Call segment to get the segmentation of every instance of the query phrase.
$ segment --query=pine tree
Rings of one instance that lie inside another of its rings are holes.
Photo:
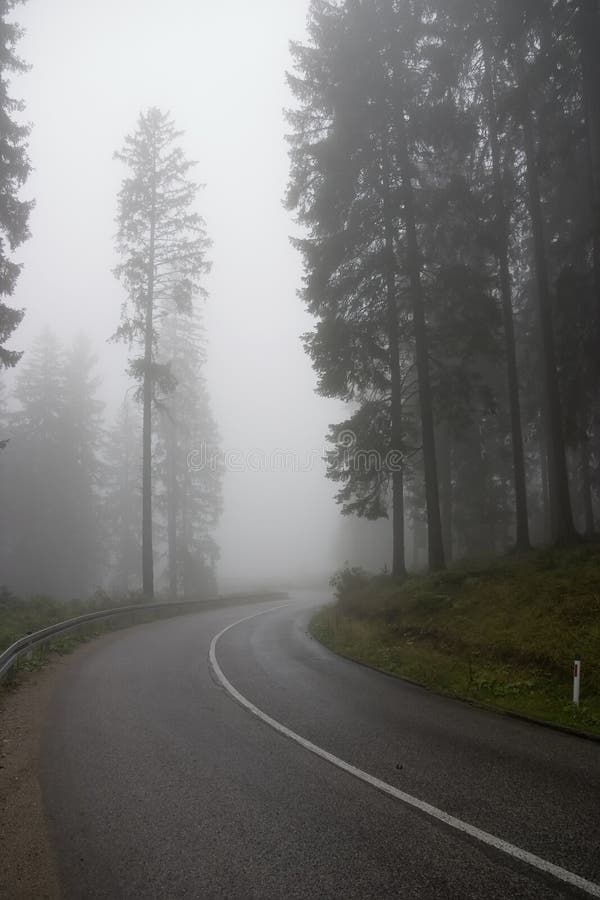
[[[596,303],[600,308],[600,52],[600,6],[597,0],[580,0],[574,26],[575,36],[579,43],[581,58],[581,92],[586,134],[587,164],[591,221],[594,284],[595,288]],[[570,5],[564,0],[560,7],[567,7],[562,11],[569,21]]]
[[[118,233],[117,246],[122,262],[114,272],[126,288],[128,299],[123,308],[121,324],[115,337],[140,347],[141,355],[130,360],[130,373],[140,384],[139,396],[143,404],[142,527],[142,566],[144,595],[151,598],[154,593],[154,574],[152,508],[152,412],[157,393],[167,393],[174,388],[173,377],[167,368],[157,363],[158,322],[173,306],[182,314],[190,314],[193,296],[200,290],[200,277],[209,269],[205,256],[208,245],[203,219],[192,209],[199,187],[188,178],[192,166],[176,143],[180,136],[168,115],[154,108],[140,116],[136,132],[126,139],[123,149],[114,155],[130,169],[119,194]]]
[[[14,397],[20,407],[8,417],[11,440],[3,456],[4,500],[2,505],[3,553],[3,573],[9,586],[24,593],[49,593],[61,598],[86,596],[99,583],[102,539],[99,502],[102,473],[99,456],[102,438],[101,421],[102,405],[95,396],[100,382],[93,372],[95,359],[85,338],[79,338],[66,355],[52,332],[46,330],[34,344],[18,374]]]
[[[361,405],[361,423],[382,403],[387,406],[392,450],[400,457],[404,444],[402,381],[400,358],[401,305],[399,299],[402,275],[396,257],[396,233],[398,226],[398,183],[393,164],[394,123],[381,84],[381,74],[366,50],[363,13],[355,4],[340,7],[314,2],[311,7],[310,45],[293,47],[297,74],[288,77],[301,108],[288,115],[294,132],[291,138],[292,177],[287,202],[309,231],[309,238],[296,242],[305,259],[304,299],[310,312],[319,320],[314,333],[305,337],[306,348],[320,377],[319,392]],[[392,480],[393,575],[400,577],[405,573],[404,546],[404,484],[402,467],[396,466],[393,472],[382,473],[378,493]],[[330,475],[337,479],[336,465],[330,457]],[[346,490],[339,495],[344,505],[350,498]],[[360,483],[360,478],[350,478],[348,489]],[[376,506],[382,514],[388,514],[378,498]],[[361,512],[361,502],[346,508]]]
[[[533,94],[536,84],[536,74],[544,67],[537,64],[543,60],[543,51],[536,51],[536,47],[544,45],[544,27],[546,20],[542,18],[541,26],[534,16],[530,22],[527,6],[520,17],[508,21],[507,29],[512,45],[513,69],[516,82],[515,99],[515,118],[522,130],[528,210],[533,242],[533,270],[535,277],[540,326],[544,389],[544,412],[547,437],[548,475],[553,537],[559,543],[567,543],[576,539],[569,489],[560,394],[556,364],[555,336],[552,312],[552,300],[546,230],[542,200],[539,166],[541,146],[538,123],[539,115],[534,105]]]
[[[499,282],[503,319],[507,368],[508,394],[511,428],[511,439],[516,512],[516,550],[521,551],[528,549],[530,545],[525,467],[519,386],[513,315],[513,302],[510,265],[509,220],[502,169],[503,163],[499,132],[499,120],[497,104],[497,91],[494,62],[488,41],[488,36],[485,30],[481,44],[483,68],[484,113],[490,148],[495,222],[494,251],[498,266]]]
[[[20,199],[20,191],[31,171],[27,153],[27,138],[30,130],[16,121],[14,115],[23,109],[22,103],[11,98],[9,94],[8,74],[25,72],[27,67],[14,51],[22,32],[19,26],[8,20],[9,15],[21,0],[0,0],[0,263],[0,369],[14,367],[21,357],[21,353],[7,349],[5,345],[23,318],[24,311],[10,307],[4,300],[13,294],[21,266],[12,260],[11,255],[29,236],[27,224],[33,203]]]
[[[141,420],[138,406],[127,397],[117,412],[114,422],[108,430],[104,447],[105,476],[102,505],[102,517],[106,542],[106,562],[108,570],[108,583],[110,588],[122,593],[140,590],[142,585],[139,549],[141,542]]]
[[[293,47],[297,73],[289,81],[301,107],[290,114],[292,178],[287,202],[310,232],[308,238],[297,243],[305,258],[305,298],[309,311],[320,320],[306,346],[320,375],[320,391],[362,404],[373,399],[373,392],[388,394],[392,443],[401,449],[404,424],[403,376],[398,361],[408,343],[416,367],[431,569],[444,567],[435,427],[435,400],[431,362],[434,339],[431,317],[433,284],[444,281],[444,269],[468,271],[470,263],[455,241],[452,260],[437,255],[431,224],[442,207],[455,208],[455,171],[475,128],[457,104],[456,76],[441,49],[437,21],[422,4],[393,4],[382,0],[334,5],[315,2],[311,8],[310,45]],[[402,535],[402,487],[397,473],[396,536]]]
[[[459,104],[464,113],[471,116],[478,129],[473,133],[471,147],[462,164],[462,174],[480,200],[481,205],[477,215],[471,217],[471,233],[479,246],[481,255],[480,268],[490,274],[500,302],[503,322],[511,448],[513,459],[513,484],[516,518],[515,547],[523,551],[529,547],[529,534],[524,445],[515,336],[511,232],[511,218],[514,208],[514,196],[511,190],[515,183],[513,156],[510,149],[515,137],[506,126],[504,87],[505,63],[498,49],[498,24],[493,1],[487,0],[439,0],[435,5],[441,20],[444,46],[450,57],[453,70],[458,72]],[[456,228],[450,227],[449,233],[454,236]],[[467,245],[474,239],[466,236]]]
[[[0,451],[4,449],[8,446],[9,439],[8,434],[8,422],[7,393],[5,382],[0,378]]]
[[[64,449],[64,457],[68,470],[68,490],[66,500],[66,520],[62,525],[65,542],[64,556],[68,562],[70,591],[77,596],[84,597],[99,584],[102,564],[104,535],[101,523],[100,499],[105,474],[100,452],[104,441],[103,424],[104,404],[96,397],[102,380],[95,372],[97,361],[88,338],[80,334],[65,354],[61,439]]]
[[[407,4],[386,0],[312,0],[307,45],[293,45],[296,72],[289,79],[299,107],[290,114],[292,177],[287,201],[308,233],[298,244],[305,262],[303,297],[317,324],[304,342],[318,375],[320,392],[349,402],[353,413],[330,433],[329,475],[341,484],[338,497],[345,511],[377,516],[387,512],[390,475],[353,468],[354,459],[400,447],[406,461],[391,497],[397,549],[404,498],[417,528],[427,516],[430,568],[441,567],[445,552],[485,552],[529,545],[529,528],[535,540],[576,541],[571,502],[587,532],[594,530],[600,454],[597,345],[600,333],[598,204],[600,177],[598,90],[600,9],[596,0],[542,2],[538,0],[419,0]],[[410,421],[421,421],[422,455],[411,431]],[[343,452],[348,429],[355,431],[352,452]]]
[[[2,509],[5,538],[5,556],[2,567],[6,584],[12,589],[26,593],[51,593],[61,596],[69,587],[67,570],[62,565],[65,536],[62,532],[68,493],[66,482],[67,471],[62,434],[64,410],[64,376],[62,350],[54,335],[47,329],[36,341],[28,354],[27,363],[20,369],[15,389],[15,398],[20,407],[10,417],[11,439],[3,459],[6,504]]]
[[[175,390],[160,404],[157,414],[158,447],[156,456],[163,500],[161,506],[166,526],[169,592],[174,600],[182,591],[185,597],[197,596],[207,591],[213,594],[215,585],[214,566],[219,552],[211,534],[221,512],[221,471],[217,429],[211,413],[203,372],[205,352],[200,315],[197,306],[191,316],[184,316],[175,311],[165,318],[161,331],[159,349],[160,356],[169,367],[176,381]]]

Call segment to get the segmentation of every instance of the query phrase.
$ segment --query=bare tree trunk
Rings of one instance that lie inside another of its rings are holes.
[[[584,509],[585,523],[585,535],[590,538],[595,532],[595,527],[592,496],[592,487],[591,482],[589,442],[587,437],[582,440],[580,447],[582,472],[582,496]]]
[[[522,123],[526,161],[526,176],[529,200],[529,207],[534,243],[534,264],[536,275],[541,331],[545,395],[545,411],[548,451],[548,477],[551,505],[555,510],[553,526],[553,540],[559,544],[573,543],[578,537],[574,527],[567,472],[560,397],[556,367],[551,301],[542,209],[536,165],[536,152],[531,107],[526,93],[524,72],[522,67],[519,76],[523,93]]]
[[[403,424],[402,384],[399,351],[399,328],[398,324],[396,264],[394,245],[395,226],[390,201],[390,179],[387,135],[382,137],[383,162],[383,196],[385,236],[386,293],[391,391],[391,440],[394,457],[394,470],[392,474],[392,526],[393,548],[392,574],[396,579],[406,576],[405,539],[404,479],[402,460]]]
[[[553,519],[550,498],[548,471],[548,458],[546,450],[547,440],[539,440],[540,471],[542,494],[543,528],[542,538],[545,544],[551,541],[553,530]]]
[[[499,268],[507,366],[509,407],[510,412],[516,516],[516,550],[527,550],[530,545],[524,453],[513,315],[511,282],[509,260],[508,222],[502,179],[500,146],[498,134],[497,116],[492,65],[489,53],[486,48],[484,63],[484,85],[488,115],[488,125],[492,154],[495,211],[497,227],[497,237],[496,252]]]
[[[146,312],[145,367],[143,389],[143,450],[142,473],[142,572],[143,592],[146,597],[151,599],[154,595],[153,555],[152,510],[152,402],[153,390],[151,369],[152,363],[151,337],[152,331],[152,310],[149,302]]]
[[[426,527],[424,522],[418,514],[413,514],[413,542],[412,569],[416,572],[420,571],[423,563],[422,558],[422,551],[426,555],[427,543]]]
[[[453,555],[452,516],[452,458],[450,438],[447,423],[442,423],[438,429],[437,440],[439,473],[441,517],[445,557],[446,561],[451,562]]]
[[[406,576],[405,547],[404,494],[404,476],[401,468],[393,473],[392,479],[393,485],[393,560],[392,575],[396,578],[402,578]]]
[[[142,579],[144,596],[150,599],[154,598],[153,538],[152,515],[152,414],[153,392],[153,353],[154,331],[153,318],[154,296],[156,215],[155,186],[153,186],[153,192],[151,216],[145,325],[143,392],[143,451],[142,474]]]
[[[419,397],[420,403],[428,530],[428,553],[430,571],[444,570],[445,565],[440,508],[432,394],[429,364],[428,338],[424,304],[420,255],[417,233],[414,194],[411,177],[411,166],[401,111],[399,129],[399,149],[401,172],[404,194],[405,223],[407,243],[407,267],[411,289]]]
[[[189,599],[193,592],[193,586],[190,578],[191,572],[190,568],[191,564],[190,554],[191,540],[191,527],[189,505],[190,477],[188,466],[186,466],[183,482],[181,498],[181,551],[183,583],[183,593],[185,599]]]
[[[178,503],[175,458],[176,437],[175,432],[176,424],[167,417],[166,426],[167,500],[168,561],[169,577],[169,590],[171,599],[176,601],[178,592],[177,540],[177,509]]]

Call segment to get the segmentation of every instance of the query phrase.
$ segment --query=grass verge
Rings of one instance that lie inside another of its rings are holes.
[[[63,621],[97,611],[145,603],[143,597],[135,592],[114,598],[99,590],[91,599],[63,601],[43,596],[26,599],[17,597],[3,589],[0,593],[0,652],[25,635]]]
[[[593,542],[567,550],[548,549],[488,562],[463,562],[440,574],[411,577],[402,583],[385,576],[370,577],[360,570],[344,570],[332,580],[338,602],[315,615],[309,627],[313,636],[338,653],[397,676],[408,678],[442,693],[506,711],[514,712],[600,736],[600,543]],[[571,703],[573,659],[579,654],[583,660],[581,703],[578,708]]]

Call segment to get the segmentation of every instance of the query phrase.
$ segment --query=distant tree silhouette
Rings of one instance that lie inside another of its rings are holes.
[[[26,594],[52,594],[58,597],[85,597],[100,582],[103,544],[100,504],[103,474],[100,453],[103,435],[101,417],[103,405],[97,398],[99,380],[94,373],[95,359],[85,338],[79,338],[65,354],[54,334],[47,329],[34,343],[18,373],[14,395],[18,407],[7,416],[11,440],[0,461],[2,467],[0,515],[3,537],[0,547],[0,564],[5,582],[12,588]]]
[[[116,413],[114,421],[107,430],[103,456],[105,464],[105,477],[103,487],[103,521],[105,528],[106,543],[105,550],[108,569],[108,582],[110,587],[124,593],[141,590],[141,562],[139,550],[141,542],[141,497],[142,493],[141,468],[142,459],[141,436],[141,419],[139,406],[127,397]]]
[[[130,169],[119,193],[117,248],[122,261],[114,272],[125,287],[128,297],[115,338],[139,347],[142,353],[130,361],[130,374],[140,384],[139,397],[143,404],[142,517],[142,566],[143,592],[148,597],[154,596],[154,574],[152,508],[152,413],[157,394],[165,395],[175,388],[175,382],[169,367],[157,363],[158,323],[174,309],[183,315],[190,314],[194,295],[200,290],[202,275],[207,271],[206,250],[209,245],[203,220],[193,208],[199,187],[187,177],[194,164],[186,159],[176,141],[180,136],[168,114],[153,108],[140,115],[135,133],[126,138],[123,149],[114,156]]]
[[[166,522],[169,592],[173,599],[182,592],[186,597],[197,596],[215,587],[214,567],[219,551],[210,533],[222,510],[221,483],[222,473],[216,426],[211,412],[203,371],[205,352],[200,313],[197,306],[192,316],[180,314],[175,310],[163,320],[159,348],[160,357],[170,368],[176,380],[175,390],[159,405],[156,416],[157,424],[156,473],[162,488],[159,507]]]
[[[408,4],[387,0],[311,0],[306,43],[291,45],[295,68],[289,79],[297,105],[289,112],[291,173],[287,201],[307,233],[296,242],[304,257],[303,299],[317,323],[304,342],[319,377],[318,391],[350,403],[353,413],[330,433],[329,476],[343,484],[338,497],[345,511],[370,516],[391,515],[394,526],[393,572],[403,571],[403,518],[427,522],[430,569],[443,567],[445,554],[527,548],[531,540],[577,541],[573,509],[587,532],[593,531],[600,494],[600,418],[598,410],[600,318],[600,7],[596,1],[417,0]],[[343,464],[337,439],[355,428],[359,456],[388,447],[408,452],[406,466],[391,479]]]
[[[0,173],[0,369],[14,367],[21,357],[21,353],[7,349],[5,345],[23,318],[24,311],[10,307],[5,301],[13,294],[21,266],[12,259],[12,252],[29,237],[28,220],[33,203],[20,199],[20,190],[25,183],[30,172],[30,166],[27,154],[28,127],[17,123],[14,114],[22,110],[24,105],[9,95],[8,75],[27,71],[27,66],[16,54],[15,49],[22,32],[18,25],[8,21],[8,16],[21,0],[0,0],[0,158],[1,162]]]

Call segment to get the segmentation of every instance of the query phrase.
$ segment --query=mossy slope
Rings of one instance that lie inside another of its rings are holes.
[[[341,572],[334,581],[338,602],[314,618],[311,628],[314,635],[332,649],[350,657],[457,696],[600,734],[600,543],[593,542],[567,550],[546,550],[484,562],[457,564],[444,573],[412,577],[401,583],[384,576],[371,578],[356,570]],[[583,658],[582,704],[577,710],[571,704],[573,660],[577,654]]]

